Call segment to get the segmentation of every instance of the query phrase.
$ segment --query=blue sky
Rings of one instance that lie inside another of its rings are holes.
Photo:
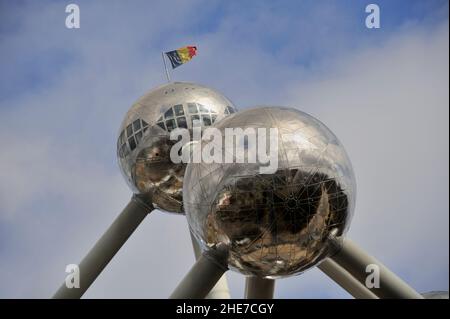
[[[349,236],[393,269],[420,291],[448,289],[448,1],[376,1],[381,10],[381,29],[370,30],[365,27],[365,7],[371,1],[192,1],[75,1],[81,9],[81,29],[69,30],[64,26],[66,1],[0,1],[0,140],[4,146],[0,154],[0,281],[0,297],[49,297],[60,284],[66,263],[77,263],[129,199],[130,193],[118,170],[115,155],[116,135],[122,118],[132,103],[147,91],[165,81],[160,52],[189,44],[198,45],[198,56],[172,73],[174,80],[204,83],[225,93],[240,109],[260,104],[289,105],[314,115],[330,127],[345,145],[355,168],[358,187],[357,208]],[[88,293],[87,297],[166,297],[188,268],[193,258],[184,217],[155,213],[149,216]],[[288,298],[302,297],[347,298],[347,294],[315,269],[298,277],[282,280],[277,285],[277,296]],[[242,297],[243,281],[239,274],[229,274],[233,296]]]

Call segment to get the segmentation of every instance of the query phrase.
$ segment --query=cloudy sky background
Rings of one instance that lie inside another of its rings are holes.
[[[449,89],[448,1],[377,1],[381,9],[381,30],[367,29],[364,24],[367,1],[263,1],[76,1],[81,10],[81,29],[71,30],[65,28],[65,1],[0,1],[0,252],[0,298],[46,298],[51,296],[63,281],[65,265],[79,262],[128,201],[131,195],[119,172],[115,152],[116,138],[121,120],[131,104],[147,91],[165,81],[160,52],[191,44],[198,45],[198,57],[175,71],[172,77],[178,81],[191,81],[208,85],[224,93],[241,109],[259,104],[291,105],[318,118],[333,130],[345,146],[354,166],[358,187],[357,208],[348,236],[388,266],[419,291],[448,290],[449,282]],[[185,217],[152,212],[84,296],[92,298],[167,298],[194,260]],[[349,298],[348,294],[315,268],[300,276],[277,281],[276,298]],[[244,280],[240,274],[228,273],[232,297],[243,297]]]

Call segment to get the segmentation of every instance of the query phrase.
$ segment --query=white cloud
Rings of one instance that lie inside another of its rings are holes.
[[[329,73],[310,83],[299,83],[291,86],[290,104],[299,106],[303,110],[316,116],[329,126],[340,138],[346,148],[353,163],[357,178],[358,191],[356,212],[349,236],[406,278],[413,286],[422,291],[448,288],[448,217],[449,146],[448,133],[449,123],[448,22],[431,31],[415,29],[397,35],[380,47],[367,49],[350,55],[342,61],[337,61],[336,68],[329,70]]]

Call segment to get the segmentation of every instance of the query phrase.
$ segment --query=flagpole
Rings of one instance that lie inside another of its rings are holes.
[[[166,58],[165,60],[164,52],[162,52],[162,57],[164,65],[166,76],[169,83],[171,82],[170,79],[169,71],[168,70],[166,63]]]

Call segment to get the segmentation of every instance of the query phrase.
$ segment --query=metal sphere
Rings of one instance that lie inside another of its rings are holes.
[[[231,101],[213,89],[193,83],[176,82],[160,86],[148,92],[132,105],[121,124],[117,147],[118,162],[124,177],[134,193],[147,194],[155,207],[168,212],[183,213],[182,196],[183,178],[186,164],[182,163],[176,164],[170,160],[170,150],[175,141],[170,141],[170,132],[176,128],[188,128],[192,134],[193,123],[206,127],[235,112],[235,108]]]
[[[321,122],[309,115],[295,109],[279,107],[259,107],[238,112],[214,125],[225,136],[225,128],[278,128],[278,165],[273,174],[260,173],[261,162],[251,163],[188,163],[184,181],[184,204],[189,226],[205,251],[219,243],[224,243],[230,246],[229,264],[230,268],[244,274],[272,278],[294,275],[312,267],[336,250],[336,244],[329,244],[328,237],[339,238],[347,231],[354,210],[356,189],[353,171],[347,154],[335,135]],[[217,140],[203,138],[200,145],[204,147],[212,143],[218,144]],[[223,153],[231,151],[221,143]],[[245,147],[251,148],[247,143]]]

